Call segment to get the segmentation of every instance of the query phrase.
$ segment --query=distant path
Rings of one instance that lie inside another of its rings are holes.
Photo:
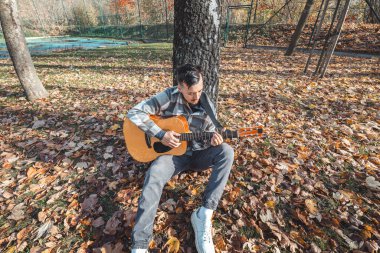
[[[349,57],[362,58],[380,58],[380,51],[378,54],[358,53],[351,51],[334,51],[334,55],[341,56]],[[247,45],[247,48],[257,49],[272,50],[282,50],[284,51],[288,48],[286,47],[264,46],[261,46]],[[296,48],[296,52],[310,53],[309,49],[301,48]],[[314,50],[314,52],[319,54],[322,51],[320,50]]]

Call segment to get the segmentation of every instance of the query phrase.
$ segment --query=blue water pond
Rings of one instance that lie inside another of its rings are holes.
[[[112,47],[123,46],[128,45],[128,42],[124,41],[110,39],[96,38],[92,38],[72,37],[65,36],[61,37],[48,37],[26,38],[28,47],[32,55],[45,54],[54,51],[60,50],[81,49],[92,49],[97,48]],[[8,58],[9,56],[6,46],[5,41],[0,39],[0,58]]]

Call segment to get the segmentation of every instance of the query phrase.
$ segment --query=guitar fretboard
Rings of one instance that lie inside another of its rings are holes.
[[[179,136],[180,141],[184,141],[203,140],[211,140],[212,136],[213,136],[214,132],[192,132],[190,133],[182,133],[180,137]],[[223,132],[217,131],[217,132],[222,135],[223,138],[226,139],[239,138],[238,131],[227,130],[225,131],[221,131]]]

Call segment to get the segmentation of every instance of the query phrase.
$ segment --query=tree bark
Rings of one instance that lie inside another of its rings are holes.
[[[298,23],[295,31],[292,36],[291,41],[285,54],[287,56],[288,56],[292,55],[296,47],[301,34],[303,30],[307,20],[310,14],[310,11],[313,5],[315,0],[307,0],[305,6]]]
[[[201,66],[203,71],[204,89],[215,105],[218,97],[219,75],[220,49],[220,0],[175,0],[174,5],[174,29],[173,52],[173,69],[186,63],[189,63]]]
[[[48,92],[46,91],[37,75],[36,71],[33,64],[23,31],[22,31],[19,18],[16,0],[0,0],[0,21],[9,54],[12,60],[16,72],[20,82],[26,94],[28,100],[32,101],[33,100],[43,98],[48,96]]]
[[[365,9],[365,22],[373,24],[380,23],[379,17],[380,15],[380,1],[378,0],[366,0],[364,1],[368,4],[367,5]],[[371,5],[372,9],[368,6]],[[375,11],[376,13],[372,12]]]

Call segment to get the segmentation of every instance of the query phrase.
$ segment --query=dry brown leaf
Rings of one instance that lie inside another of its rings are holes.
[[[11,215],[8,216],[8,219],[19,221],[17,220],[21,220],[25,218],[25,214],[24,210],[25,208],[24,203],[20,203],[13,208],[11,212]]]
[[[108,188],[111,190],[116,190],[117,189],[117,185],[120,183],[117,181],[113,181],[108,183]]]
[[[351,128],[346,125],[341,125],[339,129],[345,134],[349,136],[352,136],[354,132],[353,131]]]
[[[38,169],[34,168],[35,167],[30,167],[27,171],[27,177],[30,178],[34,177],[38,172]]]
[[[369,158],[370,161],[376,165],[380,166],[380,158],[378,157],[373,156]]]
[[[120,220],[115,216],[113,216],[108,220],[104,230],[103,231],[105,234],[114,235],[116,234],[119,224],[121,224]]]
[[[113,253],[123,253],[124,251],[122,250],[124,246],[123,245],[121,242],[120,242],[116,243],[116,244],[112,252]]]
[[[264,239],[264,235],[262,229],[256,224],[255,220],[251,219],[249,220],[251,221],[249,221],[251,225],[255,228],[256,232],[259,234],[261,239]]]
[[[12,168],[12,164],[8,162],[5,162],[2,166],[3,169],[11,169]]]
[[[344,234],[342,230],[341,230],[337,228],[333,227],[332,228],[337,234],[343,238],[348,245],[350,249],[358,249],[359,247],[357,242],[355,241],[354,241]]]
[[[83,212],[90,212],[94,210],[95,210],[96,205],[98,201],[98,199],[97,194],[92,194],[87,198],[85,199],[83,203],[80,204],[81,207]]]
[[[175,237],[169,237],[168,241],[165,243],[164,248],[168,247],[167,248],[167,253],[176,253],[178,252],[180,247],[180,243],[179,240]]]
[[[100,250],[101,253],[112,253],[113,249],[112,251],[112,245],[110,243],[106,243],[108,244],[103,245]]]
[[[29,227],[24,228],[18,232],[16,237],[18,241],[23,241],[28,236],[32,229],[32,226],[27,226]]]
[[[43,249],[42,248],[38,246],[35,246],[30,249],[30,253],[41,253]]]
[[[103,226],[105,223],[105,222],[102,217],[98,217],[96,220],[92,221],[92,226],[96,228]]]
[[[241,188],[237,187],[236,187],[228,193],[228,199],[230,202],[234,202],[239,196],[240,194]]]
[[[177,235],[177,232],[174,228],[170,227],[167,231],[167,235],[168,237],[172,237]]]
[[[219,234],[219,236],[218,234],[214,240],[215,246],[215,248],[220,251],[225,251],[227,249],[227,245],[225,241],[224,240],[223,236]]]
[[[296,241],[300,244],[305,247],[307,244],[305,240],[303,238],[298,231],[292,230],[291,230],[289,234],[289,235],[292,239]]]
[[[56,180],[57,176],[55,175],[51,175],[53,176],[48,176],[43,178],[39,180],[39,184],[42,185],[49,185]]]
[[[369,239],[372,237],[372,233],[369,231],[365,229],[362,229],[360,233],[364,240],[368,240]]]
[[[310,226],[310,224],[306,216],[306,214],[305,214],[300,210],[298,209],[297,208],[295,213],[297,218],[303,222],[304,224],[308,226],[309,224]]]
[[[314,215],[315,215],[319,212],[318,211],[317,205],[315,201],[311,199],[307,199],[305,200],[305,204],[307,208],[307,209],[309,212],[310,213]]]
[[[43,222],[44,222],[47,217],[47,213],[44,211],[40,211],[38,214],[38,221]]]
[[[48,242],[44,245],[47,247],[51,249],[52,249],[57,246],[57,243],[55,242],[49,241],[51,242]]]

